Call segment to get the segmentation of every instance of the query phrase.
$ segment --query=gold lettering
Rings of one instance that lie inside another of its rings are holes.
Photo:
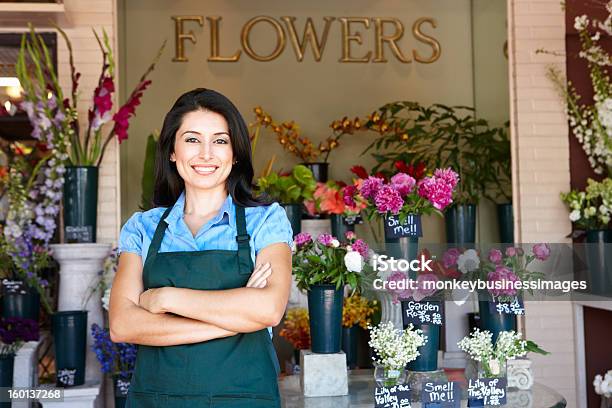
[[[358,44],[362,44],[362,39],[360,33],[355,31],[354,35],[350,33],[350,23],[359,23],[364,24],[367,30],[371,21],[367,18],[351,17],[343,17],[338,19],[342,22],[342,58],[338,61],[343,62],[369,62],[371,55],[371,50],[364,57],[356,58],[351,57],[350,43],[353,41],[357,42]]]
[[[262,62],[274,60],[281,54],[285,46],[285,35],[282,26],[273,18],[266,16],[256,16],[248,21],[243,28],[241,34],[241,42],[244,50],[251,58]],[[260,22],[266,22],[272,25],[276,32],[277,38],[276,48],[274,50],[269,56],[261,56],[255,53],[253,50],[249,40],[250,32],[255,24]]]
[[[219,21],[223,18],[219,16],[210,16],[205,18],[209,21],[211,38],[210,41],[210,57],[206,60],[217,62],[235,62],[239,60],[241,54],[241,50],[237,50],[233,56],[225,57],[219,55],[220,51],[219,38],[220,40],[219,31]]]
[[[398,60],[404,63],[409,63],[412,61],[406,58],[396,43],[398,41],[404,36],[404,27],[398,18],[373,18],[375,25],[376,44],[375,49],[375,57],[371,62],[387,62],[387,60],[384,56],[384,43],[387,42],[393,53]],[[384,35],[384,23],[393,23],[395,26],[395,32],[391,35]]]
[[[186,35],[183,31],[183,23],[186,21],[194,21],[198,23],[200,27],[203,27],[203,16],[174,16],[170,17],[175,21],[175,42],[176,52],[175,56],[171,61],[178,62],[186,62],[190,60],[184,55],[184,41],[187,40],[191,41],[194,44],[196,44],[196,39],[194,34],[191,29]]]
[[[433,51],[431,56],[427,60],[421,57],[416,50],[413,50],[413,55],[414,59],[418,62],[425,63],[432,63],[436,61],[440,57],[441,53],[441,48],[440,44],[437,40],[432,37],[425,35],[421,30],[421,25],[426,22],[430,23],[434,29],[438,26],[433,18],[426,17],[422,17],[415,21],[412,28],[413,34],[416,39],[422,42],[431,46]]]
[[[301,62],[303,59],[307,43],[310,43],[312,48],[315,59],[317,62],[321,60],[322,56],[327,40],[331,23],[336,18],[332,17],[324,17],[325,25],[321,41],[319,42],[313,23],[312,18],[307,18],[301,43],[300,42],[297,36],[297,32],[294,23],[297,17],[283,16],[281,18],[286,24],[292,45],[296,54],[297,60]]]

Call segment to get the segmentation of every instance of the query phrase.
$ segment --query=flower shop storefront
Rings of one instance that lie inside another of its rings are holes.
[[[606,350],[612,324],[612,179],[612,111],[609,74],[612,3],[568,1],[564,10],[553,0],[360,2],[312,2],[302,5],[271,1],[257,2],[130,0],[66,0],[35,3],[0,1],[0,271],[2,275],[0,374],[3,387],[42,389],[48,394],[37,399],[42,406],[124,407],[139,346],[110,340],[108,306],[119,257],[116,250],[121,225],[135,212],[152,209],[156,150],[163,118],[179,95],[198,86],[218,90],[234,102],[248,125],[254,169],[253,191],[269,196],[284,208],[293,230],[292,285],[284,318],[271,334],[280,368],[278,381],[282,406],[407,406],[612,407],[612,356]],[[13,398],[12,406],[28,406],[26,399]],[[64,401],[52,401],[59,389]]]

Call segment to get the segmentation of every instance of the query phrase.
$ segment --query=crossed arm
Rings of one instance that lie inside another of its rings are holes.
[[[276,326],[282,318],[289,295],[291,280],[291,251],[285,243],[277,243],[262,249],[257,256],[255,270],[245,288],[212,291],[167,287],[147,290],[143,292],[141,256],[127,252],[121,255],[111,294],[109,313],[111,339],[116,342],[126,342],[145,345],[164,346],[195,343],[242,333],[256,331],[269,326]]]

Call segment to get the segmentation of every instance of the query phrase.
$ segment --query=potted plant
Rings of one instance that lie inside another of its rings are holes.
[[[410,326],[403,330],[396,329],[392,322],[382,322],[374,327],[369,327],[370,331],[370,339],[369,344],[375,354],[373,358],[375,365],[375,380],[378,386],[389,387],[399,384],[403,384],[406,380],[405,366],[411,361],[418,357],[419,353],[418,349],[427,342],[427,338],[421,331]]]
[[[3,318],[0,321],[0,387],[6,387],[10,388],[13,386],[14,360],[16,354],[25,342],[38,340],[39,336],[39,331],[38,322],[30,319],[15,317]]]
[[[612,293],[612,255],[610,249],[612,242],[612,230],[609,225],[612,215],[612,178],[606,178],[600,182],[588,178],[585,191],[572,190],[568,193],[561,193],[561,198],[570,210],[569,218],[576,227],[575,236],[586,235],[586,244],[585,248],[586,262],[588,269],[588,281],[591,293],[604,295]]]
[[[300,359],[300,350],[310,349],[310,328],[308,312],[305,308],[292,308],[287,310],[286,315],[283,321],[283,327],[280,332],[279,335],[287,340],[294,348],[294,356],[295,364],[293,368],[293,374],[297,374],[299,369]]]
[[[92,347],[100,364],[102,373],[112,375],[116,408],[124,408],[136,361],[137,349],[137,345],[126,343],[115,343],[111,341],[109,330],[101,327],[94,323],[91,327],[91,333],[94,339],[94,343]]]
[[[24,100],[21,107],[27,112],[35,138],[42,138],[51,147],[54,143],[53,139],[60,139],[62,144],[59,148],[61,154],[55,155],[53,159],[67,165],[64,169],[64,177],[57,182],[59,188],[63,183],[65,236],[66,242],[96,242],[97,197],[98,187],[98,169],[102,162],[107,147],[114,137],[120,142],[126,139],[130,120],[144,92],[151,82],[147,77],[153,70],[163,50],[163,46],[123,105],[113,114],[113,93],[115,89],[115,64],[110,41],[104,29],[102,38],[94,31],[102,56],[102,68],[97,86],[94,91],[92,107],[88,111],[88,125],[80,126],[77,109],[79,74],[75,69],[71,42],[61,27],[55,26],[64,39],[69,52],[70,76],[72,84],[70,96],[65,96],[60,84],[57,71],[44,43],[31,26],[29,39],[24,35],[16,67],[17,74],[24,91]],[[112,126],[104,125],[112,121]]]
[[[368,246],[364,241],[357,239],[350,240],[346,243],[342,244],[334,237],[329,234],[321,234],[315,241],[308,233],[300,233],[294,237],[295,252],[293,256],[293,272],[299,290],[307,291],[312,351],[316,353],[338,353],[341,348],[341,330],[344,286],[348,285],[354,290],[360,287],[361,273],[370,266],[365,262],[368,254]]]
[[[257,179],[257,186],[260,193],[264,193],[276,200],[284,207],[291,224],[294,235],[300,233],[301,229],[302,207],[304,201],[312,199],[316,184],[311,171],[303,165],[296,165],[292,170],[290,174],[280,174],[274,171]]]
[[[612,408],[612,370],[608,370],[603,377],[599,374],[596,375],[593,381],[594,390],[596,394],[601,396],[601,403],[600,408]]]
[[[370,300],[358,293],[349,296],[344,298],[342,317],[342,350],[346,353],[347,365],[352,370],[357,364],[357,355],[359,330],[368,328],[372,323],[372,319],[376,313],[379,306],[377,300]]]

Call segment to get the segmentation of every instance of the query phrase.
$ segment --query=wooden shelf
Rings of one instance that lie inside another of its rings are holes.
[[[31,13],[65,13],[65,8],[64,4],[56,3],[47,3],[25,2],[0,2],[0,12],[8,12]]]

